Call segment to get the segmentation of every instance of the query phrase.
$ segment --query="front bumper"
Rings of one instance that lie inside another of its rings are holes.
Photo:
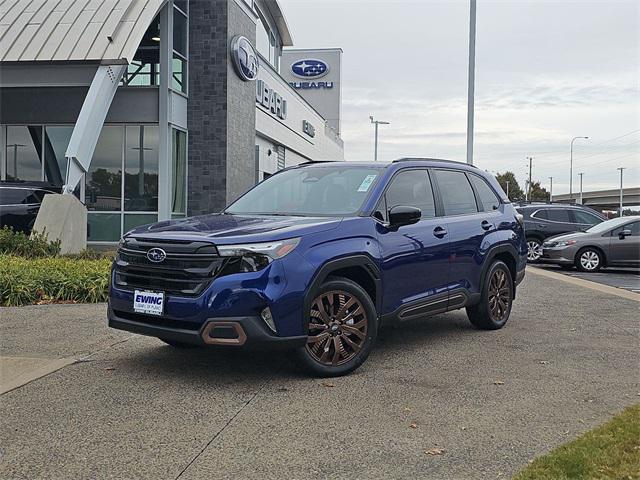
[[[210,318],[197,328],[181,328],[171,325],[171,320],[161,317],[156,317],[126,312],[116,312],[109,306],[108,311],[108,323],[110,327],[135,333],[198,346],[218,346],[252,348],[291,349],[304,346],[307,340],[307,336],[278,337],[270,333],[260,318],[249,316],[244,317]]]
[[[562,264],[569,265],[574,263],[574,259],[575,249],[571,248],[543,248],[543,252],[541,257],[540,257],[539,261],[543,263],[547,263]]]

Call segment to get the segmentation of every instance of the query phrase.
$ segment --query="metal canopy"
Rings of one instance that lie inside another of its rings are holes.
[[[0,0],[0,62],[53,61],[88,61],[109,64],[130,63],[147,29],[167,0]]]

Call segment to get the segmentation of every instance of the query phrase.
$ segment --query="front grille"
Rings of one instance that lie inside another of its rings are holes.
[[[157,290],[176,295],[193,297],[200,295],[220,272],[224,266],[227,259],[220,257],[215,246],[209,243],[201,241],[177,240],[166,240],[127,238],[124,244],[119,248],[114,265],[115,283],[118,288],[132,291],[136,289]],[[160,248],[166,252],[166,258],[162,261],[157,263],[150,261],[147,257],[147,252],[153,248]]]

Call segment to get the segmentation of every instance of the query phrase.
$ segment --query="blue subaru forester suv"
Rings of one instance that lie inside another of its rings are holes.
[[[463,163],[429,159],[401,159],[391,163],[321,162],[287,168],[259,184],[220,213],[158,223],[131,230],[121,240],[112,271],[108,316],[110,327],[157,337],[175,348],[214,345],[230,347],[270,346],[293,350],[299,363],[313,374],[323,376],[345,375],[360,366],[372,350],[380,325],[390,321],[402,321],[465,308],[472,324],[481,329],[499,329],[508,321],[517,284],[524,278],[527,249],[522,219],[491,175]]]

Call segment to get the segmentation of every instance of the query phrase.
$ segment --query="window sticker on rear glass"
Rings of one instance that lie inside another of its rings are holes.
[[[377,175],[373,174],[372,175],[368,175],[366,176],[361,184],[358,189],[357,192],[367,192],[373,182],[377,176]]]

